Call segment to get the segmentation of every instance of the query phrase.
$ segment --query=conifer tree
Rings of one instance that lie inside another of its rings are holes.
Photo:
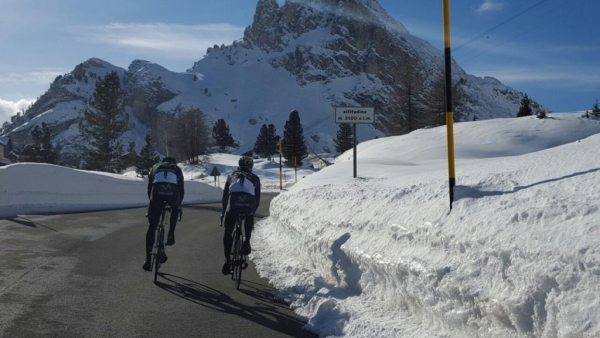
[[[52,134],[46,123],[42,123],[42,127],[36,126],[33,128],[30,134],[34,144],[29,144],[24,146],[22,154],[27,161],[34,162],[56,164],[58,159],[58,148],[53,146],[52,141]]]
[[[268,152],[271,155],[278,153],[277,149],[277,145],[280,139],[280,135],[277,135],[275,126],[273,124],[269,124],[267,127],[269,137]]]
[[[354,147],[354,137],[352,128],[351,124],[344,123],[340,123],[334,142],[336,147],[336,151],[341,154],[347,150]]]
[[[228,126],[224,119],[218,119],[215,123],[212,130],[212,135],[216,145],[221,152],[225,152],[228,147],[236,147],[236,143],[231,134]]]
[[[293,110],[290,114],[288,119],[285,124],[284,129],[282,152],[282,154],[288,165],[298,167],[302,165],[302,159],[306,158],[308,154],[303,133],[303,128],[300,119],[299,114],[297,110]]]
[[[529,116],[533,114],[532,112],[530,99],[528,98],[527,94],[525,94],[521,101],[521,105],[517,115],[517,117],[520,117]]]
[[[16,150],[12,142],[12,140],[9,136],[7,143],[5,151],[6,155],[7,158],[13,162],[17,162],[17,157]]]
[[[136,167],[136,172],[139,176],[144,177],[148,176],[152,166],[160,160],[160,157],[156,154],[154,146],[152,144],[152,138],[150,134],[147,134],[145,138],[145,142],[144,146],[141,150],[137,158]]]
[[[596,103],[593,105],[592,110],[592,114],[596,116],[600,115],[600,107],[598,102],[596,99]]]
[[[80,130],[82,137],[89,142],[89,146],[86,146],[83,154],[87,169],[98,170],[109,172],[116,172],[122,169],[121,157],[123,153],[123,146],[119,139],[123,132],[127,131],[128,121],[124,111],[124,94],[120,86],[120,81],[117,73],[113,71],[96,82],[95,92],[91,101],[83,113],[84,117],[80,125]]]
[[[259,134],[255,143],[254,149],[254,153],[255,153],[262,157],[269,157],[276,153],[277,144],[278,138],[276,134],[276,130],[274,125],[272,124],[267,125],[263,124],[260,129]]]

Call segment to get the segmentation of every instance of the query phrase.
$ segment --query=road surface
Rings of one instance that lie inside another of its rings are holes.
[[[168,262],[161,267],[162,275],[156,285],[152,282],[154,273],[142,271],[146,229],[145,208],[60,215],[39,215],[0,220],[0,336],[7,337],[259,337],[313,337],[310,333],[302,329],[304,323],[282,302],[275,299],[276,291],[263,279],[259,278],[252,265],[244,271],[242,286],[238,292],[229,276],[223,276],[220,271],[224,260],[222,252],[222,229],[219,225],[220,204],[184,206],[183,220],[178,225],[176,233],[176,245],[167,248]],[[259,215],[266,216],[272,195],[262,197]]]

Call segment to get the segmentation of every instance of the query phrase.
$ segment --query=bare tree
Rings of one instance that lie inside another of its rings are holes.
[[[189,108],[191,109],[181,110],[177,113],[173,127],[173,143],[174,147],[173,151],[177,158],[188,160],[191,163],[198,163],[200,159],[199,156],[207,154],[207,151],[210,144],[210,131],[207,125],[205,117],[202,111],[197,108]]]

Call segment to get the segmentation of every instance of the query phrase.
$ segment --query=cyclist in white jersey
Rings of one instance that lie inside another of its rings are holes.
[[[222,270],[222,274],[229,274],[231,268],[230,255],[232,247],[232,233],[238,214],[243,213],[246,215],[245,229],[245,240],[242,247],[242,254],[248,255],[251,251],[250,240],[254,222],[254,214],[259,205],[261,189],[260,179],[252,172],[253,166],[253,161],[252,157],[242,156],[238,163],[240,167],[228,177],[223,191],[221,222],[225,229],[223,238],[225,261]]]
[[[169,157],[165,157],[161,162],[154,165],[149,175],[147,192],[150,200],[148,210],[148,218],[149,226],[146,235],[146,256],[143,269],[147,271],[151,271],[151,251],[154,244],[156,227],[157,227],[162,209],[163,202],[167,202],[171,207],[170,225],[167,238],[167,245],[175,245],[175,229],[179,213],[179,209],[184,196],[184,180],[182,170],[177,166],[175,158]]]

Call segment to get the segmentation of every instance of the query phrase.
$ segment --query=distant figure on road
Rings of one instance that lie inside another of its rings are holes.
[[[151,251],[154,244],[156,228],[158,224],[162,209],[163,202],[167,202],[171,208],[170,225],[167,238],[167,245],[175,245],[175,228],[177,221],[180,206],[184,196],[184,179],[182,171],[177,165],[176,160],[172,157],[165,157],[162,161],[154,165],[148,177],[148,184],[147,191],[149,200],[148,215],[148,219],[149,225],[146,236],[146,256],[143,269],[147,271],[151,271]]]
[[[238,214],[241,213],[246,213],[245,232],[245,240],[242,247],[242,254],[246,255],[251,252],[250,240],[254,222],[254,214],[258,207],[260,202],[261,187],[259,177],[252,172],[254,162],[251,157],[244,156],[239,159],[239,168],[228,177],[224,188],[222,200],[222,206],[221,223],[225,228],[223,240],[224,248],[224,253],[226,261],[222,268],[222,273],[225,275],[230,273],[231,269],[230,255],[233,242],[232,233]]]

